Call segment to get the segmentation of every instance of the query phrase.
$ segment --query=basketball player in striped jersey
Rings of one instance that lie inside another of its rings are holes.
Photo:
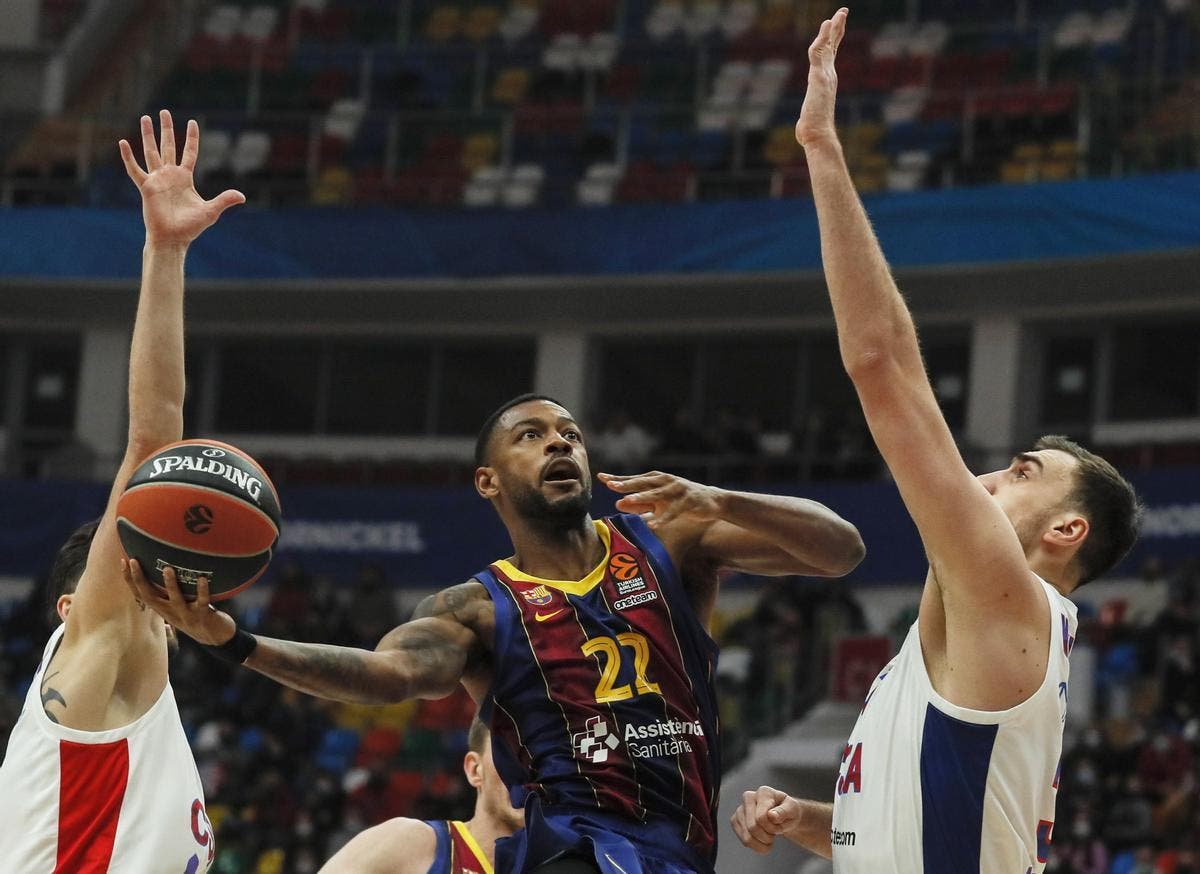
[[[1111,568],[1133,546],[1141,513],[1134,491],[1110,464],[1065,438],[1047,436],[1013,458],[1008,467],[975,478],[963,462],[926,376],[911,315],[898,291],[851,181],[835,131],[836,55],[849,13],[843,8],[823,24],[809,51],[808,89],[795,133],[806,153],[820,229],[823,261],[845,366],[854,383],[869,426],[921,536],[930,564],[918,615],[898,654],[875,679],[844,752],[832,804],[795,799],[768,786],[745,794],[732,826],[745,845],[764,853],[780,835],[832,859],[837,874],[1027,874],[1044,871],[1051,841],[1076,612],[1066,595]]]
[[[160,113],[161,141],[156,144],[151,118],[140,119],[146,170],[140,169],[126,140],[119,147],[128,173],[141,193],[146,234],[140,294],[130,353],[128,443],[103,516],[75,532],[60,551],[48,580],[59,625],[51,636],[0,766],[0,869],[25,874],[146,874],[196,874],[209,868],[215,845],[205,810],[202,787],[168,680],[168,648],[176,642],[161,618],[136,603],[122,579],[122,550],[115,527],[115,505],[130,474],[145,455],[181,437],[184,394],[183,310],[184,262],[188,245],[229,207],[244,201],[242,194],[230,190],[207,202],[196,193],[191,176],[198,154],[198,127],[191,121],[178,165],[170,114]]]
[[[583,429],[564,406],[545,396],[525,395],[503,404],[483,425],[476,445],[476,489],[495,507],[513,542],[514,554],[420,604],[413,620],[387,634],[374,652],[259,638],[238,630],[229,616],[209,609],[205,584],[195,602],[185,603],[174,586],[160,600],[134,568],[129,584],[178,629],[240,663],[301,691],[337,700],[383,703],[415,697],[442,698],[462,683],[479,705],[493,737],[497,769],[525,814],[525,829],[497,844],[497,871],[560,874],[576,871],[612,874],[712,872],[716,838],[715,811],[721,769],[714,685],[715,645],[707,633],[722,568],[766,575],[842,575],[864,555],[858,530],[824,506],[798,498],[724,491],[658,472],[626,478],[599,475],[609,488],[621,494],[617,515],[594,521],[589,514],[592,481]]]
[[[507,790],[493,764],[490,735],[486,725],[476,717],[471,726],[463,766],[468,781],[477,791],[474,814],[468,822],[395,818],[364,831],[344,846],[321,870],[320,874],[493,874],[495,843],[498,838],[510,835],[523,826],[523,813],[511,805]]]

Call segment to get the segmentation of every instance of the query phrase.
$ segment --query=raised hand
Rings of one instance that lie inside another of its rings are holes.
[[[796,124],[795,135],[799,144],[804,147],[829,139],[836,141],[837,136],[834,111],[837,88],[837,76],[835,64],[837,50],[844,36],[849,9],[842,7],[829,19],[823,22],[816,38],[808,50],[810,66],[806,93],[799,119]]]
[[[598,473],[599,479],[611,490],[623,495],[614,505],[619,511],[641,514],[651,528],[656,528],[681,516],[687,516],[697,521],[712,521],[720,516],[720,489],[698,483],[673,475],[655,471],[630,477],[618,477],[605,473]]]
[[[141,194],[148,243],[188,245],[219,218],[227,207],[244,203],[246,198],[240,191],[227,190],[210,200],[204,200],[195,189],[193,175],[199,148],[199,129],[195,120],[189,120],[181,160],[176,164],[176,145],[172,118],[168,110],[160,110],[160,143],[156,144],[152,120],[148,115],[142,116],[140,123],[145,165],[145,170],[137,163],[128,140],[119,140],[119,150],[127,172]]]

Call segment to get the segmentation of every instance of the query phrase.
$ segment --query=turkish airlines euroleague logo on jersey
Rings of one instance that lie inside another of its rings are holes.
[[[625,596],[643,591],[647,585],[639,563],[635,557],[627,553],[616,553],[612,556],[608,565],[608,572],[614,581],[619,595]]]

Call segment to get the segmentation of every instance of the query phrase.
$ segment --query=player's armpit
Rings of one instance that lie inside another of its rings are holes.
[[[439,698],[452,694],[470,665],[481,657],[482,649],[474,632],[453,619],[437,617],[414,620],[395,629],[384,637],[375,651],[328,645],[304,643],[257,637],[257,646],[244,665],[298,691],[336,701],[371,704],[393,703],[411,698]]]

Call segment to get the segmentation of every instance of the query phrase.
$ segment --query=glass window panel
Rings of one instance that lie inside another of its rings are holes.
[[[793,426],[798,362],[798,343],[796,339],[769,335],[753,339],[707,342],[705,350],[705,369],[704,388],[706,417],[714,417],[722,409],[731,410],[735,415],[757,417],[765,431],[787,430]]]
[[[221,370],[216,429],[222,431],[276,433],[311,433],[315,431],[320,360],[320,344],[315,340],[239,339],[225,342],[221,350]]]
[[[923,345],[923,354],[931,384],[947,422],[952,430],[961,430],[965,423],[969,382],[970,350],[969,342],[965,339],[953,338],[926,339]]]
[[[692,391],[696,341],[668,340],[647,338],[632,340],[605,340],[599,350],[599,403],[595,413],[595,424],[601,426],[620,410],[626,411],[632,420],[653,434],[660,435],[666,431],[681,408],[691,408],[695,402]]]
[[[1075,335],[1048,338],[1045,345],[1042,374],[1040,379],[1041,393],[1040,420],[1043,425],[1091,423],[1095,391],[1095,364],[1096,342],[1093,336]]]
[[[1121,327],[1114,334],[1110,412],[1114,420],[1127,420],[1188,417],[1197,415],[1200,390],[1200,322],[1179,326],[1150,325]]]
[[[330,387],[328,430],[332,434],[396,435],[417,435],[427,433],[432,360],[432,348],[426,341],[337,341],[330,350]]]
[[[25,426],[31,428],[69,431],[74,428],[77,391],[81,351],[78,338],[36,338],[29,343],[29,363],[24,390],[25,400]]]
[[[532,340],[514,341],[487,340],[448,344],[443,349],[437,408],[436,432],[440,434],[475,435],[487,416],[497,407],[512,397],[532,390],[535,360],[535,345]]]

